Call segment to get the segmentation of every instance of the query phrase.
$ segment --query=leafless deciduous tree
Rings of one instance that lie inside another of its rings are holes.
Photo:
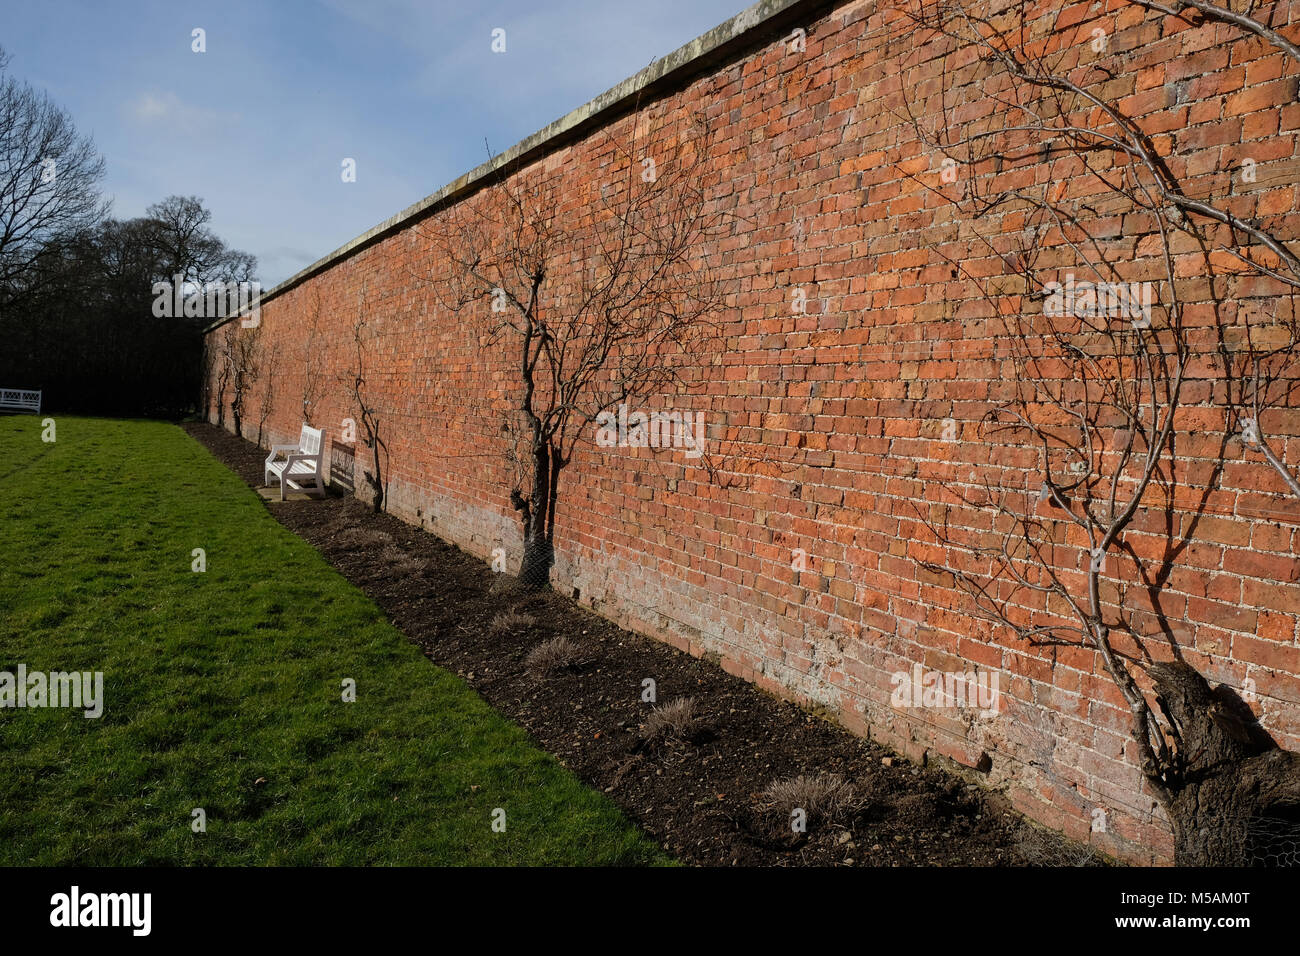
[[[263,443],[266,424],[274,408],[280,365],[280,347],[278,342],[267,343],[267,337],[258,337],[257,354],[254,358],[262,384],[258,400],[258,422],[257,443],[259,447],[265,447]]]
[[[232,367],[227,357],[228,350],[225,336],[231,333],[223,333],[223,337],[219,348],[206,353],[205,361],[210,362],[215,368],[214,383],[210,391],[210,399],[215,405],[217,427],[224,427],[225,421],[225,396],[230,383]]]
[[[237,322],[229,322],[223,329],[222,347],[223,355],[223,371],[227,373],[231,391],[230,409],[235,432],[242,438],[245,407],[250,393],[260,376],[258,360],[260,350],[261,326],[245,329]]]
[[[1259,819],[1292,817],[1300,804],[1298,760],[1272,744],[1239,698],[1209,683],[1187,662],[1165,611],[1165,589],[1235,441],[1254,449],[1300,490],[1260,426],[1262,414],[1289,406],[1296,385],[1294,293],[1300,288],[1300,263],[1279,217],[1254,210],[1227,176],[1217,198],[1183,182],[1187,163],[1116,103],[1113,81],[1120,70],[1094,32],[1096,21],[1062,27],[1021,3],[945,2],[904,4],[921,62],[946,53],[967,66],[943,74],[941,116],[928,120],[906,97],[904,108],[927,153],[943,158],[948,177],[916,177],[961,212],[973,250],[948,257],[953,277],[965,277],[982,298],[1008,384],[977,430],[988,446],[985,460],[951,466],[943,483],[950,497],[921,513],[938,546],[917,546],[919,562],[967,594],[974,611],[1035,647],[1083,647],[1094,651],[1128,707],[1137,764],[1173,822],[1178,861],[1189,864],[1246,862]],[[1258,19],[1198,0],[1163,5],[1134,0],[1152,15],[1206,18],[1272,44],[1298,63],[1296,46]],[[985,110],[948,109],[947,94],[965,83],[980,88]]]
[[[384,509],[387,486],[385,479],[389,457],[388,447],[381,435],[381,423],[377,409],[367,387],[366,372],[366,351],[374,332],[368,332],[368,325],[360,311],[361,305],[365,300],[364,286],[359,298],[358,315],[353,325],[352,335],[355,352],[355,363],[346,375],[344,383],[360,417],[360,424],[365,436],[365,446],[371,451],[371,467],[362,473],[370,488],[372,509],[376,514]]]
[[[252,280],[256,269],[256,258],[250,254],[229,247],[209,227],[212,215],[199,197],[172,195],[148,207],[146,217],[141,221],[168,279],[180,274],[184,280],[201,286],[212,281],[237,282]]]
[[[313,284],[306,294],[307,298],[301,317],[307,328],[303,358],[303,371],[301,401],[302,418],[307,425],[318,426],[314,418],[321,393],[324,363],[322,351],[324,343],[320,328],[322,313],[321,292]]]
[[[638,111],[627,120],[627,138],[610,133],[605,165],[585,172],[598,196],[594,212],[566,210],[577,185],[564,175],[536,167],[504,171],[497,182],[419,229],[447,274],[431,280],[440,304],[481,324],[483,344],[502,346],[512,360],[501,429],[514,475],[511,502],[522,523],[525,546],[519,580],[527,587],[543,587],[549,579],[561,475],[580,440],[593,440],[598,416],[627,403],[637,403],[685,386],[683,370],[695,362],[713,331],[724,288],[713,269],[699,260],[697,249],[726,230],[727,218],[707,194],[703,171],[714,138],[702,116],[686,121],[661,118],[682,115],[672,108]]]
[[[0,49],[0,309],[33,290],[32,283],[49,272],[33,268],[38,258],[54,247],[54,240],[75,235],[93,226],[108,210],[100,200],[97,187],[105,166],[89,138],[78,135],[69,115],[42,93],[6,73],[7,55]]]

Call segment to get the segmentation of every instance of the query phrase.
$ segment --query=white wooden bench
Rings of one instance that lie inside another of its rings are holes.
[[[41,390],[31,390],[4,388],[0,388],[0,410],[28,411],[39,414],[41,406],[42,394]]]
[[[297,445],[274,445],[265,463],[265,484],[270,487],[273,475],[280,483],[281,500],[285,499],[286,486],[299,490],[307,490],[304,486],[311,485],[314,492],[324,496],[323,473],[323,459],[324,431],[303,424]],[[287,454],[283,460],[277,460],[281,453]]]

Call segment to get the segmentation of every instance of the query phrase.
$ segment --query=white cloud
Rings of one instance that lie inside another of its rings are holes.
[[[137,124],[145,126],[164,126],[173,132],[197,133],[207,130],[224,128],[229,129],[229,124],[240,122],[241,116],[238,112],[226,112],[199,107],[185,102],[173,91],[159,92],[143,92],[127,105],[127,113]]]

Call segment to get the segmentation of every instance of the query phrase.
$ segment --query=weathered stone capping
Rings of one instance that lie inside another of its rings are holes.
[[[741,223],[733,234],[697,252],[727,275],[726,348],[702,358],[692,387],[646,409],[702,411],[732,481],[712,481],[696,460],[652,450],[584,445],[561,481],[554,585],[610,618],[699,655],[716,655],[725,669],[827,713],[913,757],[948,758],[989,786],[1004,788],[1024,813],[1130,861],[1168,861],[1171,830],[1138,772],[1124,701],[1091,650],[1031,647],[976,617],[951,580],[918,566],[938,550],[918,516],[943,497],[938,480],[958,467],[1033,471],[1033,454],[983,439],[977,423],[1005,391],[1009,368],[979,290],[952,272],[955,255],[974,276],[1001,272],[972,225],[936,196],[941,158],[927,152],[902,109],[902,84],[923,118],[981,115],[984,77],[968,55],[941,55],[912,41],[894,2],[768,2],[755,6],[274,288],[261,307],[262,349],[278,353],[264,443],[294,440],[305,415],[329,433],[339,480],[371,466],[368,449],[340,442],[342,420],[361,420],[345,385],[356,358],[352,324],[363,315],[376,342],[366,359],[367,388],[387,442],[388,509],[485,559],[502,547],[516,564],[521,544],[495,412],[508,400],[510,358],[466,318],[445,311],[425,280],[445,269],[418,228],[482,194],[497,174],[562,176],[568,201],[557,217],[590,216],[635,108],[661,116],[703,109],[717,128],[705,179],[717,203]],[[1158,616],[1189,662],[1212,681],[1257,690],[1252,709],[1282,748],[1300,745],[1300,566],[1295,557],[1299,511],[1271,469],[1229,440],[1203,362],[1194,373],[1179,435],[1178,508],[1144,507],[1129,537],[1137,550],[1158,555],[1173,540],[1189,537],[1158,598]],[[1119,66],[1112,95],[1155,136],[1174,143],[1191,187],[1218,198],[1233,189],[1288,242],[1297,239],[1297,66],[1267,44],[1231,42],[1224,26],[1183,24],[1120,1],[1035,5],[1030,18],[1061,17],[1086,45],[1092,23],[1104,24]],[[1001,711],[891,708],[892,676],[918,666],[937,671],[995,670],[1000,676]],[[1300,415],[1283,408],[1268,426],[1287,462],[1300,462]],[[1272,27],[1300,40],[1300,0],[1265,4]],[[246,403],[245,435],[255,436],[269,376],[259,377]],[[1255,184],[1231,183],[1230,172],[1247,155],[1259,163]],[[1277,294],[1254,279],[1227,289],[1240,301]],[[1047,163],[1024,167],[1025,182],[1044,182],[1055,174]],[[208,331],[215,384],[224,327]],[[806,51],[795,52],[787,40],[796,26],[807,31]],[[807,312],[791,313],[794,288],[808,295]],[[1015,222],[994,217],[980,228],[1014,230]],[[1095,808],[1106,810],[1105,832],[1092,831]],[[956,421],[961,440],[943,440],[947,419]],[[1212,294],[1202,286],[1190,314]]]

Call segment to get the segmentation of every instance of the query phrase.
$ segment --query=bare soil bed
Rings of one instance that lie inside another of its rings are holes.
[[[370,596],[429,659],[461,676],[498,711],[517,723],[587,784],[606,793],[641,827],[684,864],[720,866],[1090,865],[1103,862],[1085,847],[1026,822],[1003,798],[934,767],[922,767],[661,642],[622,629],[555,593],[526,593],[510,588],[481,561],[435,536],[345,496],[271,503],[270,511],[282,524],[315,546],[339,572]],[[261,486],[265,453],[255,445],[208,424],[186,424],[185,429],[253,487]],[[693,700],[693,714],[660,714],[658,735],[648,723],[655,708],[642,700],[643,679],[654,678],[659,708],[685,698]],[[527,661],[533,649],[562,636],[573,645],[552,652],[554,670],[545,676]],[[812,808],[806,833],[792,831],[789,799],[819,800],[825,809]],[[786,785],[794,794],[768,793],[770,785],[802,776],[806,783]]]

